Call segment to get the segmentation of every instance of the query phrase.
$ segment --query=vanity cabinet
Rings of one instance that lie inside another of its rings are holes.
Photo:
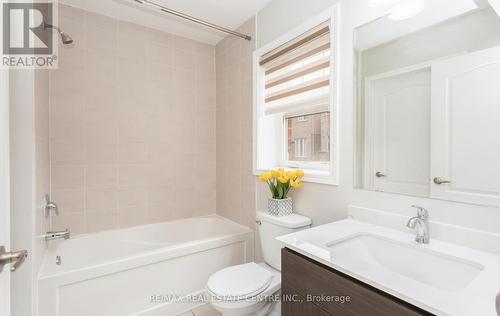
[[[290,316],[325,316],[329,315],[342,316],[402,316],[433,315],[414,306],[333,269],[323,265],[287,248],[282,248],[282,307],[283,315]],[[341,297],[345,298],[344,303],[340,301]]]

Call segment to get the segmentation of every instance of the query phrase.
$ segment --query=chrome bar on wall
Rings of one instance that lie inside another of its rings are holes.
[[[219,31],[227,33],[247,40],[251,40],[251,36],[234,31],[224,27],[222,27],[206,21],[198,19],[189,15],[167,8],[163,6],[148,0],[134,0],[135,2],[149,6],[158,9],[163,12],[171,14],[176,16],[205,26],[211,28],[215,29]]]

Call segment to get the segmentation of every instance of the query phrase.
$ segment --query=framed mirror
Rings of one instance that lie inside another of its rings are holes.
[[[384,16],[360,27],[355,30],[356,159],[355,182],[357,188],[484,205],[498,206],[499,199],[500,123],[500,17],[487,1],[475,0],[410,0],[400,2]]]

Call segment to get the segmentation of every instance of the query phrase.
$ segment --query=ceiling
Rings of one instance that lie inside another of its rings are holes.
[[[60,2],[69,5],[97,13],[128,21],[188,38],[209,44],[215,45],[226,36],[226,34],[176,17],[136,3],[132,0],[60,0]],[[272,0],[158,0],[150,0],[156,3],[166,7],[230,29],[235,29],[257,13],[261,9],[267,5]]]

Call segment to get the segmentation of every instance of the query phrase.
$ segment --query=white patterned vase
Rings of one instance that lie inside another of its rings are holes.
[[[278,216],[284,216],[292,214],[293,210],[293,207],[292,198],[280,199],[269,198],[268,201],[268,211],[271,215]]]

